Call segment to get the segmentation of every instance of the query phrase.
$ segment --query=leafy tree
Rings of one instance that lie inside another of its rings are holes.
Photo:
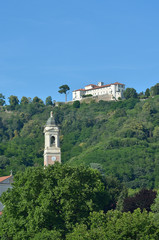
[[[5,169],[6,165],[8,165],[9,164],[9,160],[6,156],[2,155],[0,157],[0,169]]]
[[[51,96],[48,96],[45,101],[45,104],[48,105],[53,105],[52,98]]]
[[[122,240],[141,239],[139,240],[145,239],[150,240],[148,239],[158,240],[159,236],[158,225],[155,224],[153,220],[153,215],[148,213],[145,211],[141,212],[139,208],[132,213],[128,212],[129,213],[122,213],[116,210],[114,211],[109,211],[105,214],[101,212],[95,212],[91,213],[87,224],[77,224],[74,228],[72,233],[67,233],[66,240],[78,240],[76,239],[85,240],[108,240],[106,239],[113,240]]]
[[[73,103],[73,107],[76,108],[80,108],[80,101],[76,100],[78,101],[74,101]]]
[[[132,98],[137,98],[137,93],[135,89],[133,88],[128,88],[123,92],[125,93],[123,93],[125,98],[127,99]]]
[[[159,126],[156,126],[154,129],[153,133],[153,137],[157,140],[159,139]]]
[[[12,190],[9,191],[3,194],[1,200],[5,206],[0,223],[0,237],[8,239],[13,239],[15,235],[17,239],[27,239],[32,238],[42,231],[54,231],[56,230],[64,235],[66,232],[71,231],[72,227],[77,223],[86,223],[90,212],[99,210],[104,208],[107,203],[109,197],[107,192],[104,189],[104,185],[102,184],[100,174],[96,171],[82,166],[80,167],[71,167],[64,165],[57,164],[44,168],[27,168],[25,172],[18,173],[15,177]]]
[[[157,240],[159,236],[158,227],[154,225],[152,214],[150,214],[146,211],[141,212],[141,210],[140,209],[136,209],[133,213],[128,212],[126,213],[122,213],[115,211],[109,211],[107,214],[108,221],[106,231],[107,229],[107,238],[110,239],[116,239],[118,240],[123,239],[127,240],[128,239],[152,239]]]
[[[78,240],[76,239],[83,240],[104,240],[108,239],[107,237],[106,230],[106,223],[107,221],[106,216],[107,215],[102,212],[95,212],[91,213],[88,219],[88,223],[87,225],[83,223],[81,224],[79,224],[77,223],[72,232],[67,234],[66,236],[66,240]],[[111,238],[109,238],[109,239],[111,240]]]
[[[29,103],[29,99],[27,97],[23,96],[21,99],[21,104],[24,105]]]
[[[33,239],[34,240],[61,240],[63,239],[59,231],[54,230],[50,230],[44,229],[43,230],[39,232],[36,234],[35,235]],[[23,235],[22,238],[23,240]]]
[[[151,209],[154,214],[154,218],[155,222],[159,224],[159,194],[157,194],[157,196],[154,201],[155,202],[151,205]]]
[[[14,110],[17,105],[18,105],[19,101],[17,96],[15,96],[11,95],[8,99],[9,99],[9,103],[10,103],[11,110]]]
[[[34,103],[44,104],[42,100],[36,96],[36,97],[33,98],[33,103],[36,104]]]
[[[116,208],[116,204],[118,204],[118,208],[119,208],[121,196],[121,192],[122,194],[122,195],[126,196],[128,195],[124,195],[124,190],[126,193],[125,186],[123,188],[123,186],[120,182],[120,181],[115,178],[110,176],[106,176],[104,172],[104,170],[100,164],[94,163],[92,163],[90,164],[91,168],[96,169],[98,170],[102,177],[102,181],[104,184],[106,190],[109,194],[109,203],[106,207],[105,205],[105,212],[111,209],[115,209]],[[118,202],[119,200],[119,204]]]
[[[154,96],[159,95],[159,84],[158,82],[155,86],[151,87],[150,92],[152,96]]]
[[[65,102],[67,102],[67,91],[71,90],[70,89],[68,85],[63,85],[58,88],[61,90],[57,91],[62,94],[64,93],[65,95]]]
[[[121,190],[116,203],[116,210],[118,210],[122,212],[123,210],[123,205],[124,201],[128,196],[128,190],[124,185],[122,189],[123,190]]]
[[[123,211],[127,212],[128,211],[133,212],[135,209],[140,208],[143,212],[143,209],[147,209],[145,210],[150,211],[150,208],[153,203],[155,198],[156,198],[156,193],[157,195],[156,191],[144,189],[140,190],[136,195],[132,197],[128,197],[124,200]]]
[[[148,87],[145,92],[145,97],[147,97],[147,99],[150,95],[150,89]]]
[[[1,92],[0,94],[0,106],[3,106],[5,103],[5,97]]]
[[[139,93],[138,96],[140,99],[145,99],[145,96],[143,91]]]

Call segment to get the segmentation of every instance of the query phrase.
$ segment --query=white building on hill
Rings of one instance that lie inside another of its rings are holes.
[[[97,85],[91,84],[84,87],[86,88],[82,89],[74,90],[73,93],[73,101],[78,100],[80,100],[84,97],[88,95],[95,97],[101,96],[105,97],[103,96],[109,97],[110,100],[114,100],[114,99],[118,100],[118,98],[123,98],[123,93],[125,89],[125,85],[117,82],[105,85],[104,84],[103,82],[99,82]]]

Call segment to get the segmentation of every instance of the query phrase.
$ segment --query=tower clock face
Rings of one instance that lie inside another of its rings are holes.
[[[56,157],[54,155],[51,159],[53,160],[51,161],[55,161],[56,159]]]

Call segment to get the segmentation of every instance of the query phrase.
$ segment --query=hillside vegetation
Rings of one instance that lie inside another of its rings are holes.
[[[14,106],[2,106],[0,112],[0,176],[7,175],[11,169],[14,175],[18,170],[22,171],[29,166],[43,166],[43,160],[44,139],[43,130],[45,123],[49,116],[51,110],[53,111],[56,122],[60,127],[61,133],[60,137],[62,154],[62,163],[74,166],[81,164],[94,166],[102,168],[106,175],[110,175],[116,177],[130,188],[144,188],[142,187],[154,188],[158,187],[159,181],[158,170],[159,172],[159,96],[156,94],[146,99],[141,99],[142,97],[129,98],[125,100],[115,102],[107,102],[101,101],[98,103],[92,101],[88,104],[84,103],[71,105],[65,104],[55,107],[49,104],[45,104],[38,98],[33,101],[22,101]]]

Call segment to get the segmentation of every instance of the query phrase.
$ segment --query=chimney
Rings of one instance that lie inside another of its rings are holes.
[[[103,86],[104,84],[104,82],[98,82],[98,86]]]

